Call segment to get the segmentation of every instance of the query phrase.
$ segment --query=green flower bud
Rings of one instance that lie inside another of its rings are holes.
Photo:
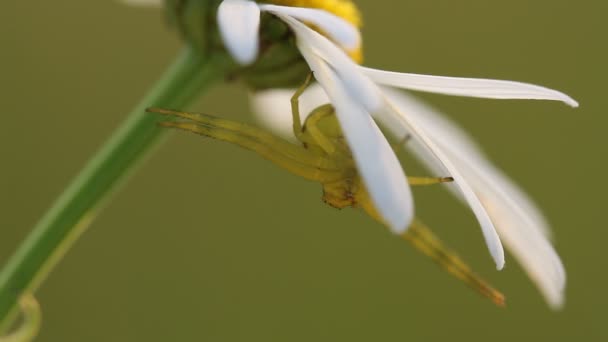
[[[295,39],[286,25],[277,18],[267,13],[261,13],[259,39],[260,47],[257,59],[249,65],[239,65],[228,52],[220,35],[217,20],[217,13],[221,0],[166,0],[166,10],[169,23],[178,30],[184,41],[201,54],[219,54],[232,61],[229,70],[228,78],[232,80],[239,80],[256,90],[269,88],[286,87],[294,87],[300,84],[310,71],[308,66],[302,57],[295,44]]]
[[[217,18],[218,8],[223,0],[165,0],[167,16],[169,23],[178,30],[184,40],[188,44],[196,51],[202,54],[219,54],[229,62],[228,79],[242,81],[255,91],[270,88],[297,87],[310,71],[308,66],[295,45],[295,38],[286,24],[271,14],[262,12],[260,19],[259,42],[259,51],[256,59],[248,65],[243,65],[236,62],[227,50],[220,34]],[[309,0],[305,1],[267,1],[267,3],[289,6],[308,7],[322,9],[342,17],[356,26],[360,26],[360,19],[357,9],[350,1],[340,0],[317,1]],[[349,51],[355,60],[360,61],[360,50]]]

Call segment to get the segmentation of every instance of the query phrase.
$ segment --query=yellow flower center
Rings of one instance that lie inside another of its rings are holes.
[[[264,0],[266,1],[260,1],[277,5],[296,7],[300,7],[315,8],[324,10],[342,18],[356,27],[361,29],[362,23],[362,19],[360,11],[352,1],[348,0]],[[353,60],[359,63],[362,63],[362,47],[360,46],[356,49],[347,51]]]

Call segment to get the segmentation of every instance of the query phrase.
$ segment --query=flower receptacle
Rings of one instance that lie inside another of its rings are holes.
[[[259,53],[256,59],[250,65],[242,65],[235,61],[225,46],[219,31],[217,21],[218,8],[221,2],[220,0],[166,0],[166,16],[170,25],[178,30],[183,40],[195,51],[201,54],[220,54],[222,58],[231,60],[228,76],[228,80],[241,81],[254,90],[282,87],[293,87],[299,85],[304,77],[311,71],[296,47],[294,36],[286,25],[276,17],[267,13],[262,13],[260,22],[259,43]]]

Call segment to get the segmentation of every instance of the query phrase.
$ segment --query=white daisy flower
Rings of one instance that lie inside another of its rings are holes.
[[[356,51],[360,46],[360,33],[358,29],[339,17],[322,9],[314,8],[283,6],[262,3],[246,0],[223,0],[218,7],[217,18],[220,33],[227,50],[238,63],[245,65],[253,63],[258,55],[259,43],[260,16],[262,12],[280,13],[285,16],[312,24],[320,29],[342,48],[347,51]],[[147,7],[161,7],[163,0],[123,0],[126,4]]]
[[[385,124],[396,136],[414,135],[414,141],[408,143],[420,159],[440,174],[447,173],[455,178],[456,191],[473,210],[481,225],[485,239],[499,269],[504,266],[504,255],[499,235],[539,288],[551,306],[558,309],[563,303],[566,276],[561,261],[548,240],[548,226],[539,211],[530,199],[488,161],[467,135],[433,110],[412,98],[388,88],[379,88],[377,84],[452,95],[502,99],[533,99],[558,100],[574,107],[578,106],[577,102],[561,92],[534,85],[509,81],[444,77],[397,73],[361,67],[350,61],[348,57],[324,37],[293,19],[277,14],[292,27],[298,39],[298,46],[314,72],[326,95],[316,89],[304,95],[302,102],[310,108],[329,101],[335,106],[337,115],[358,163],[373,168],[394,168],[391,158],[384,157],[388,152],[370,151],[357,146],[366,145],[378,138],[374,128],[365,133],[360,132],[365,126],[356,115],[360,115],[353,107],[366,112]],[[362,169],[362,175],[371,193],[378,192],[375,202],[383,216],[396,232],[400,232],[399,220],[410,220],[410,203],[400,203],[398,197],[379,193],[387,188],[400,189],[399,175],[388,170],[378,178],[372,178],[375,171],[369,171],[367,177]],[[293,92],[270,91],[254,97],[254,103],[262,113],[271,114],[284,107]],[[400,210],[401,215],[390,210]],[[290,111],[281,111],[283,116]]]
[[[565,273],[560,260],[548,240],[546,224],[538,210],[522,192],[489,163],[468,136],[454,125],[417,101],[383,86],[461,96],[502,99],[529,99],[558,100],[576,108],[578,104],[572,98],[560,92],[535,85],[510,81],[432,76],[391,72],[358,66],[346,53],[359,48],[360,36],[357,29],[339,17],[319,9],[270,5],[244,0],[223,0],[219,7],[217,16],[220,34],[228,51],[241,64],[251,64],[257,57],[260,12],[269,12],[285,22],[296,35],[298,48],[312,70],[323,91],[311,90],[301,99],[304,104],[309,97],[309,106],[331,102],[368,191],[382,218],[395,233],[401,233],[407,229],[413,217],[413,200],[403,169],[387,141],[372,118],[377,119],[397,136],[411,135],[413,139],[408,144],[421,159],[434,170],[454,177],[454,190],[471,208],[480,223],[485,240],[499,270],[504,266],[504,254],[500,238],[502,238],[553,307],[562,305],[565,282]],[[257,95],[253,102],[267,114],[277,113],[288,119],[289,97],[294,93],[274,90]],[[312,24],[323,32],[326,37],[303,23]]]
[[[482,151],[467,133],[434,109],[412,96],[388,87],[381,87],[382,91],[399,113],[406,113],[444,152],[458,168],[466,181],[473,190],[497,229],[498,235],[538,287],[551,307],[558,308],[563,306],[566,277],[562,262],[550,243],[550,228],[540,211],[529,197],[499,170],[488,161]],[[286,136],[292,134],[291,117],[284,114],[290,111],[289,100],[295,90],[289,89],[275,89],[252,94],[252,104],[263,124]],[[308,113],[322,104],[328,103],[329,99],[321,86],[317,85],[310,87],[300,98],[301,113]],[[445,169],[433,158],[414,140],[409,140],[406,146],[437,175],[445,175]],[[386,116],[384,123],[394,136],[401,137],[405,134],[399,118]],[[446,184],[462,201],[467,201],[453,185]]]

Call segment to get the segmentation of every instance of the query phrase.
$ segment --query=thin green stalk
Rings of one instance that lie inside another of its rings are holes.
[[[144,99],[128,116],[124,122],[89,162],[75,179],[65,190],[37,224],[0,273],[0,336],[9,329],[16,313],[20,296],[25,292],[31,293],[36,290],[49,273],[89,224],[110,194],[116,190],[138,163],[164,135],[166,131],[157,127],[158,115],[145,113],[146,107],[183,108],[193,101],[210,84],[224,76],[225,69],[220,57],[212,58],[187,49],[179,57]]]

